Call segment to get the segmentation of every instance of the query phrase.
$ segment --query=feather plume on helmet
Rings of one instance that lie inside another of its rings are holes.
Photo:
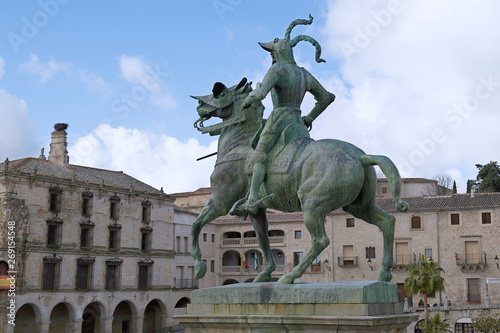
[[[258,43],[262,48],[271,53],[273,63],[295,63],[292,48],[297,45],[301,41],[308,41],[316,48],[315,59],[317,63],[325,62],[325,60],[321,58],[321,45],[313,38],[306,35],[300,35],[290,40],[290,34],[293,28],[298,25],[310,25],[313,21],[313,17],[309,13],[309,19],[298,19],[293,21],[286,30],[284,39],[275,38],[272,42],[264,43]]]

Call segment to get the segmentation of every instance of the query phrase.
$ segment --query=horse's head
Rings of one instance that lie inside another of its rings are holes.
[[[197,109],[198,114],[200,118],[194,123],[194,127],[201,131],[203,130],[203,122],[213,117],[217,117],[225,120],[237,117],[242,113],[241,106],[245,97],[252,91],[251,82],[247,82],[247,78],[243,78],[238,84],[228,88],[222,82],[216,82],[213,87],[211,95],[199,96],[190,96],[199,101]]]

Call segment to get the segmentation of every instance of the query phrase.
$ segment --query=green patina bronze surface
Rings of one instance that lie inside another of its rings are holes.
[[[329,244],[324,225],[325,215],[334,210],[340,208],[356,217],[379,227],[383,234],[384,244],[383,266],[378,277],[378,281],[390,281],[392,277],[393,246],[395,218],[376,206],[375,199],[377,179],[373,166],[378,165],[387,177],[393,196],[393,201],[398,211],[406,211],[408,206],[400,197],[401,180],[397,169],[390,159],[384,156],[368,155],[352,144],[332,139],[315,141],[309,137],[308,127],[333,101],[335,96],[324,89],[318,81],[305,69],[297,66],[293,58],[292,47],[302,40],[311,42],[316,48],[316,61],[322,62],[320,46],[312,37],[301,35],[290,40],[290,34],[293,27],[299,24],[312,24],[312,16],[307,20],[296,20],[290,24],[283,39],[277,38],[269,43],[259,43],[263,48],[271,53],[273,63],[263,80],[254,91],[245,78],[238,84],[229,88],[219,82],[215,84],[210,95],[193,97],[199,101],[197,110],[200,117],[194,126],[203,133],[219,135],[217,161],[211,177],[212,195],[193,224],[191,232],[193,237],[192,255],[195,260],[196,278],[202,278],[206,272],[206,265],[201,259],[199,244],[199,235],[203,226],[221,216],[231,213],[236,215],[249,216],[265,259],[265,268],[253,282],[268,282],[275,267],[268,237],[267,208],[289,211],[303,210],[303,222],[311,235],[312,245],[302,262],[280,278],[277,284],[290,284],[302,275],[312,262]],[[312,110],[302,117],[300,106],[307,91],[315,97],[316,103]],[[261,102],[269,92],[272,97],[273,109],[267,121],[262,119],[264,107]],[[214,117],[222,118],[223,122],[205,128],[203,122]]]

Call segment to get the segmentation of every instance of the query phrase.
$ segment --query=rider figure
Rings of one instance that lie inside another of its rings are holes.
[[[258,209],[258,193],[266,174],[265,168],[268,154],[275,145],[284,129],[290,124],[294,123],[304,127],[303,136],[308,136],[307,128],[311,127],[313,121],[334,101],[335,96],[327,91],[306,69],[297,66],[294,60],[292,48],[300,41],[305,40],[311,42],[316,48],[316,62],[325,62],[320,58],[321,48],[317,41],[308,36],[300,35],[290,41],[290,33],[293,27],[298,24],[311,24],[313,19],[310,15],[310,20],[296,20],[290,24],[283,39],[275,38],[273,42],[265,43],[258,43],[261,47],[270,52],[273,62],[260,85],[246,97],[242,107],[244,109],[249,108],[252,104],[262,101],[270,91],[272,94],[273,110],[264,126],[251,161],[253,168],[250,190],[246,201],[240,207],[238,202],[232,213],[239,211],[243,214],[250,213],[255,214]],[[301,118],[301,112],[300,107],[307,90],[314,96],[316,103],[314,107],[308,115]]]

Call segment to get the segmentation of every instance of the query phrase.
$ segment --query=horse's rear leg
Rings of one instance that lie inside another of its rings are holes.
[[[369,203],[363,206],[351,204],[344,208],[344,210],[352,215],[378,227],[382,231],[383,237],[383,249],[384,251],[382,263],[382,269],[378,276],[377,281],[391,282],[392,276],[391,270],[393,263],[393,245],[394,239],[395,217],[387,213],[381,209],[371,200]]]
[[[191,228],[192,244],[192,256],[195,260],[195,270],[196,278],[199,279],[203,278],[205,276],[207,269],[206,265],[204,261],[202,261],[201,251],[199,245],[199,236],[202,229],[205,225],[214,220],[218,217],[224,215],[224,213],[220,213],[216,208],[213,199],[211,197],[202,210],[200,214],[195,220]]]
[[[259,208],[256,214],[250,214],[250,218],[255,231],[259,246],[263,252],[265,261],[265,267],[263,271],[259,273],[253,282],[267,282],[271,280],[271,275],[276,267],[270,246],[269,238],[268,233],[268,223],[266,215],[266,210],[263,208]]]
[[[312,239],[312,246],[298,266],[295,266],[291,272],[284,275],[278,281],[279,284],[291,284],[297,278],[301,277],[306,270],[312,263],[330,243],[330,241],[326,234],[324,223],[326,213],[323,208],[311,200],[310,202],[303,206],[303,217],[304,223],[310,234]]]

